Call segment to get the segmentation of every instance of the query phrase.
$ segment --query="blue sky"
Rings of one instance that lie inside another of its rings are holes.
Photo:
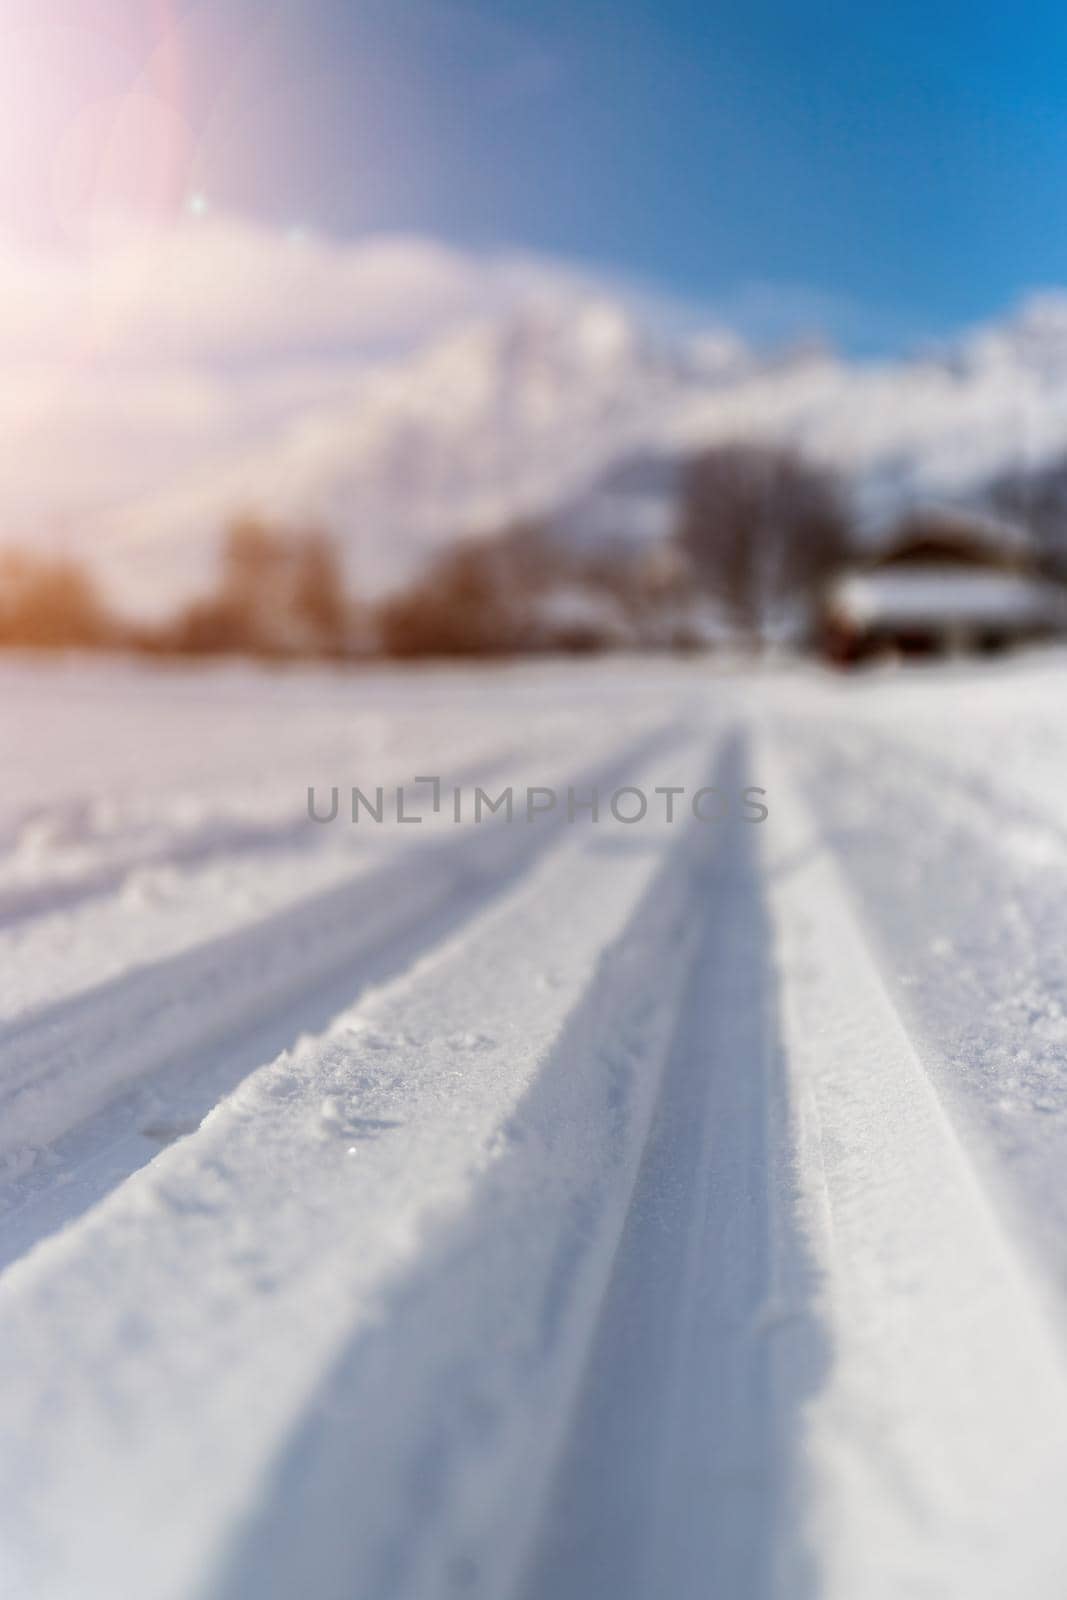
[[[169,29],[181,37],[177,71],[195,144],[184,181],[226,210],[351,238],[387,230],[419,231],[462,245],[519,246],[576,260],[722,312],[759,336],[821,325],[851,349],[892,349],[998,312],[1029,288],[1067,282],[1067,10],[1054,4],[838,3],[834,0],[657,0],[238,0],[34,0],[0,0],[0,14],[107,29],[123,51],[98,67],[100,81],[134,68]],[[100,84],[80,63],[68,91],[91,99]]]

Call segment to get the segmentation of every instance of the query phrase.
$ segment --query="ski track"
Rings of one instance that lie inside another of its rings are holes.
[[[1067,882],[1067,738],[1059,713],[1067,661],[1038,657],[1006,669],[836,682],[811,671],[746,680],[676,663],[553,664],[488,672],[273,676],[5,666],[0,746],[21,752],[0,825],[0,1594],[9,1600],[374,1600],[698,1600],[1060,1600],[1067,1591],[1067,1249],[1067,991],[1062,954]],[[307,785],[391,784],[434,770],[457,783],[764,788],[768,822],[567,821],[561,810],[526,823],[363,828],[300,822]]]

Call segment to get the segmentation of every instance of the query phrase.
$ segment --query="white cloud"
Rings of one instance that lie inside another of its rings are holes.
[[[207,213],[177,222],[141,225],[115,221],[96,230],[91,247],[69,254],[36,254],[0,245],[0,527],[17,540],[65,536],[104,549],[115,535],[141,548],[174,535],[177,516],[183,543],[213,537],[232,504],[278,494],[280,460],[301,460],[327,415],[351,412],[373,367],[428,344],[451,328],[541,296],[579,293],[580,276],[561,266],[517,255],[465,252],[422,238],[376,238],[348,244]],[[280,494],[288,510],[300,497]]]
[[[208,214],[149,227],[115,221],[97,229],[92,247],[75,255],[30,256],[0,247],[0,360],[88,360],[115,365],[180,359],[208,363],[306,357],[315,350],[350,355],[408,346],[465,316],[499,308],[540,285],[577,281],[576,273],[518,255],[480,256],[417,237],[385,237],[345,245],[295,228],[282,231]]]

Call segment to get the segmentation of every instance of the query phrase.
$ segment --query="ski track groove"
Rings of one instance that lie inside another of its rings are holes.
[[[826,1355],[807,1301],[811,1265],[797,1231],[779,1105],[781,1082],[774,980],[753,835],[725,840],[703,881],[700,941],[678,1015],[660,1099],[590,1352],[584,1380],[527,1569],[521,1600],[573,1600],[609,1594],[618,1600],[654,1595],[690,1600],[710,1594],[758,1599],[774,1592],[774,1549],[784,1538],[787,1438],[805,1394],[817,1381]],[[739,739],[730,760],[732,783],[756,782]],[[791,1564],[788,1594],[804,1593],[809,1561],[802,1550]],[[790,1384],[775,1384],[783,1338],[793,1361]]]
[[[376,1095],[354,1084],[321,1098],[329,1083],[345,1084],[369,1045],[376,1080],[391,1058],[375,1056],[374,1036],[342,1018],[327,1039],[254,1074],[193,1136],[171,1147],[79,1222],[12,1267],[0,1282],[0,1358],[18,1365],[50,1358],[24,1338],[47,1303],[49,1344],[82,1326],[93,1372],[118,1340],[128,1357],[101,1394],[84,1372],[68,1370],[57,1406],[81,1441],[76,1456],[37,1432],[32,1398],[10,1393],[0,1415],[0,1432],[45,1490],[53,1510],[46,1523],[7,1519],[0,1535],[10,1585],[23,1592],[66,1592],[73,1574],[94,1575],[101,1593],[182,1594],[243,1501],[266,1493],[257,1483],[286,1419],[345,1417],[344,1396],[315,1401],[310,1386],[353,1320],[352,1289],[412,1254],[426,1199],[410,1189],[409,1170],[419,1170],[435,1201],[438,1231],[465,1194],[442,1272],[427,1249],[413,1274],[443,1335],[421,1368],[400,1359],[424,1325],[388,1326],[387,1372],[402,1385],[374,1383],[374,1355],[359,1363],[357,1387],[370,1405],[357,1437],[381,1444],[363,1464],[365,1494],[316,1545],[315,1594],[352,1594],[349,1542],[361,1529],[378,1576],[365,1593],[387,1594],[398,1528],[375,1529],[374,1512],[383,1487],[414,1492],[425,1434],[446,1365],[464,1376],[449,1425],[470,1458],[448,1520],[426,1517],[437,1538],[403,1554],[422,1567],[398,1593],[445,1593],[447,1574],[468,1569],[474,1547],[489,1596],[516,1559],[515,1533],[494,1542],[483,1499],[535,1470],[552,1413],[539,1390],[568,1381],[583,1320],[574,1309],[606,1268],[655,1079],[634,1065],[655,1059],[689,907],[686,834],[639,839],[618,828],[565,841],[458,945],[444,947],[370,1001],[371,1017],[403,1016],[402,1040],[413,1027],[447,1031],[440,1067],[419,1077],[387,1075]],[[485,1112],[459,1104],[442,1127],[443,1092],[478,1041],[449,1043],[456,1022],[488,1024],[478,966],[503,964],[495,1011],[507,1019],[522,971],[553,944],[561,948],[522,1051],[507,1046]],[[155,1317],[152,1278],[188,1277],[195,1257],[200,1281],[164,1342],[175,1395],[156,1369],[157,1340],[137,1330]],[[366,1257],[352,1258],[338,1204],[372,1172],[385,1233],[365,1237]],[[320,1098],[329,1142],[353,1137],[351,1116],[393,1127],[365,1148],[370,1169],[324,1161],[318,1122],[305,1120]],[[205,1489],[182,1397],[191,1380],[230,1469]],[[273,1504],[276,1530],[297,1503],[309,1523],[346,1487],[345,1477],[329,1476],[330,1493],[308,1503],[298,1491],[333,1448],[352,1449],[350,1428],[320,1446],[297,1484]],[[152,1529],[175,1498],[199,1532],[114,1543],[108,1519],[133,1513],[138,1528]],[[234,1579],[261,1594],[292,1594],[282,1549],[264,1571]],[[319,1311],[302,1370],[293,1371],[286,1352],[309,1295]],[[248,1225],[279,1182],[291,1198],[267,1238],[248,1237]],[[511,1419],[499,1448],[487,1455],[471,1422],[486,1406]],[[108,1514],[83,1517],[85,1474],[113,1478]],[[507,1330],[500,1363],[472,1364],[471,1345],[487,1356],[482,1313]],[[229,1368],[243,1337],[262,1324],[263,1298],[273,1308],[264,1350]],[[34,1510],[22,1475],[5,1481],[0,1507]],[[470,1167],[474,1130],[482,1121],[488,1161],[483,1179]],[[144,1289],[144,1308],[125,1310],[121,1288],[133,1276]],[[574,1258],[570,1224],[589,1217],[593,1233]],[[122,1460],[113,1454],[117,1420],[133,1426]],[[547,1029],[565,1029],[535,1072]],[[696,776],[708,759],[695,748],[684,763]],[[570,925],[559,929],[558,905],[574,899]],[[62,1548],[51,1533],[58,1512],[68,1531]],[[418,1102],[439,1108],[426,1133]],[[589,938],[611,938],[595,961]],[[492,1194],[469,1204],[472,1181]],[[564,1286],[562,1322],[550,1313]],[[499,1269],[483,1282],[486,1253]],[[394,1426],[405,1401],[411,1426]],[[297,1090],[308,1076],[323,1088]]]
[[[0,1030],[6,1080],[0,1095],[0,1176],[6,1159],[12,1178],[0,1188],[0,1272],[26,1249],[96,1200],[157,1153],[159,1142],[141,1128],[179,1088],[180,1112],[162,1112],[162,1131],[176,1122],[178,1135],[192,1132],[220,1097],[233,1090],[247,1073],[291,1046],[305,1033],[319,1031],[369,985],[416,967],[418,959],[460,931],[552,847],[564,824],[559,810],[508,830],[492,823],[401,852],[369,874],[285,909],[251,927],[145,968],[14,1027]],[[676,723],[642,735],[568,776],[578,787],[609,784],[652,751],[666,752],[686,738],[683,724]],[[54,1074],[65,1084],[93,1052],[107,1064],[109,1049],[124,1045],[129,1053],[71,1123],[69,1099],[57,1097]],[[28,1126],[37,1133],[39,1102],[47,1117],[58,1108],[65,1121],[45,1123],[45,1137],[19,1149],[20,1111],[28,1111]],[[178,995],[187,1021],[177,1040],[169,1033],[170,1012]],[[211,1066],[194,1072],[190,1062],[206,1054]],[[18,1061],[25,1059],[30,1076],[18,1081]],[[244,993],[233,982],[244,970]]]

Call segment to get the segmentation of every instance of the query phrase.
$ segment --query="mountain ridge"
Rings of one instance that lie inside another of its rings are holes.
[[[1044,464],[1067,447],[1067,294],[1045,290],[1002,321],[982,325],[953,342],[893,360],[854,362],[818,343],[761,353],[724,328],[673,339],[656,332],[622,299],[581,287],[539,291],[514,308],[465,321],[421,347],[370,367],[346,391],[284,417],[274,438],[164,494],[122,509],[100,540],[103,564],[121,584],[146,557],[158,577],[168,552],[174,569],[166,590],[206,583],[225,516],[245,508],[275,519],[322,524],[340,539],[353,583],[368,594],[394,588],[455,536],[482,534],[520,516],[560,517],[584,504],[583,538],[609,536],[610,496],[590,515],[587,502],[624,462],[643,457],[677,459],[709,443],[740,437],[790,445],[849,479],[864,523],[877,522],[918,498],[967,499],[1002,470]],[[667,527],[665,507],[629,505],[632,521],[646,517],[645,537],[658,537]],[[615,496],[622,537],[630,537],[624,494]]]

